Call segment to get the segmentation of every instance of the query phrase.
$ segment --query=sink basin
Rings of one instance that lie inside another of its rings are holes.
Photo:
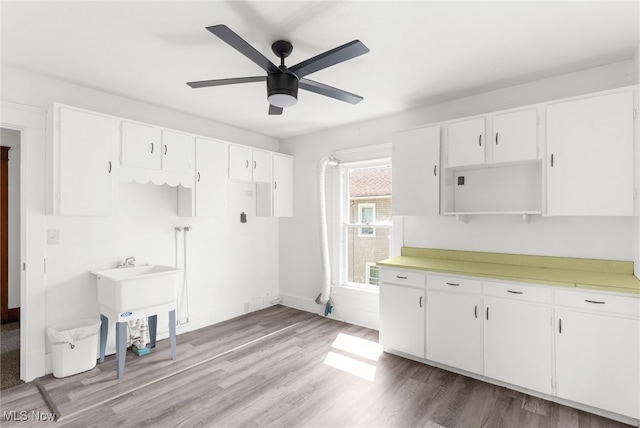
[[[98,290],[98,300],[100,306],[119,313],[130,312],[165,304],[175,302],[177,298],[178,275],[183,269],[160,265],[143,265],[141,266],[105,269],[90,272],[97,276]]]

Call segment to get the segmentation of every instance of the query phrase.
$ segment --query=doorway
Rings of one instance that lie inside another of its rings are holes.
[[[20,182],[20,160],[21,138],[20,131],[1,127],[0,142],[0,302],[1,306],[0,317],[0,362],[2,366],[1,383],[2,389],[21,383],[20,378],[20,332],[21,252],[20,245],[21,241]]]

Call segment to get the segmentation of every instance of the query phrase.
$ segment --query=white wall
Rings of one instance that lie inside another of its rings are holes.
[[[8,204],[9,208],[8,217],[8,268],[8,309],[20,307],[20,215],[20,132],[16,130],[2,128],[0,138],[1,146],[10,147],[9,153],[8,172]]]
[[[123,183],[117,185],[116,215],[105,218],[43,216],[46,229],[59,229],[60,245],[45,245],[46,237],[42,236],[46,257],[46,286],[45,326],[98,315],[96,281],[89,271],[98,267],[111,266],[132,254],[138,261],[173,265],[182,260],[182,236],[176,236],[174,227],[190,225],[194,228],[188,235],[188,282],[190,323],[178,332],[199,328],[265,306],[278,295],[278,244],[279,222],[277,218],[255,218],[255,185],[235,183],[229,184],[227,217],[218,218],[181,218],[177,216],[177,188],[149,184]],[[99,91],[9,67],[2,66],[2,100],[46,109],[53,101],[206,136],[270,150],[278,150],[278,141],[273,138]],[[43,164],[32,164],[26,159],[28,170],[42,170]],[[242,225],[238,219],[241,211],[247,212],[248,222]],[[167,330],[160,317],[159,334]]]
[[[289,139],[281,141],[281,151],[295,156],[295,217],[281,223],[280,236],[281,249],[280,258],[281,294],[285,303],[309,310],[316,308],[312,301],[318,294],[321,282],[318,239],[316,173],[319,160],[337,150],[389,143],[392,132],[437,122],[626,86],[638,83],[638,70],[635,62],[631,60],[441,103],[374,120]],[[636,220],[631,218],[533,218],[529,225],[517,218],[504,216],[472,218],[467,225],[450,218],[405,218],[403,235],[405,246],[438,248],[610,259],[634,260],[634,249],[638,244],[632,233]],[[365,318],[372,319],[370,311],[376,311],[377,305],[373,301],[364,308],[358,308],[338,297],[336,304],[341,319],[362,318],[363,311],[367,312]]]

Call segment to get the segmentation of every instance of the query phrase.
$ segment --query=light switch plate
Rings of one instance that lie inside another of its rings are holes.
[[[58,229],[48,229],[47,232],[47,244],[52,245],[59,245],[60,243],[60,230]]]

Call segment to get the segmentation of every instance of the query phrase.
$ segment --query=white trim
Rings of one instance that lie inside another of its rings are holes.
[[[21,160],[20,167],[21,183],[20,187],[21,201],[21,265],[23,266],[20,284],[21,304],[20,355],[21,379],[27,382],[45,375],[45,364],[46,288],[44,267],[45,259],[45,246],[43,240],[45,233],[45,178],[46,114],[45,110],[38,108],[6,101],[2,101],[2,116],[0,126],[20,131],[20,144]]]

